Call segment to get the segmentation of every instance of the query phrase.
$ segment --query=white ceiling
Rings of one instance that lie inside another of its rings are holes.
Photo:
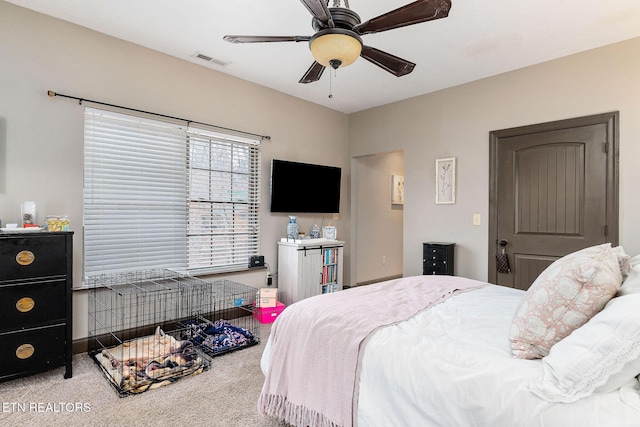
[[[640,0],[452,0],[452,7],[448,18],[363,36],[364,43],[418,64],[412,74],[397,78],[360,57],[353,65],[330,73],[328,68],[318,82],[302,85],[298,81],[314,61],[306,42],[234,44],[221,40],[225,34],[254,35],[312,36],[311,15],[301,2],[294,0],[55,0],[7,0],[12,3],[122,39],[346,113],[350,113],[427,93],[605,45],[640,36]],[[364,21],[409,3],[412,0],[388,0],[380,1],[350,0],[349,5]],[[195,57],[200,52],[225,65],[204,61]]]

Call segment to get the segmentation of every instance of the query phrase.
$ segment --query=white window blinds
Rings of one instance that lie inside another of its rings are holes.
[[[259,252],[258,202],[259,188],[259,143],[236,136],[186,130],[184,126],[89,108],[85,108],[84,238],[84,278],[99,274],[156,268],[166,268],[193,273],[213,273],[248,268],[248,257]]]

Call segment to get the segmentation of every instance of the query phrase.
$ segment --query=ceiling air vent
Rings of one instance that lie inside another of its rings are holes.
[[[197,58],[217,65],[223,67],[229,64],[229,62],[227,62],[217,59],[211,57],[207,55],[200,53],[198,53],[194,56]]]
[[[211,61],[213,58],[210,57],[200,53],[199,53],[195,56],[198,58],[207,61]]]

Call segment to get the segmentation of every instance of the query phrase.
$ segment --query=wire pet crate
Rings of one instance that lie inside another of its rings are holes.
[[[98,276],[91,280],[88,300],[89,336],[89,353],[121,397],[141,392],[169,384],[181,378],[197,374],[209,369],[211,356],[259,343],[259,328],[251,319],[254,288],[228,281],[210,282],[167,270],[147,270]],[[217,351],[207,345],[222,338],[208,339],[205,332],[194,329],[194,325],[207,324],[208,320],[227,322],[245,333],[247,338],[242,342],[238,339],[237,344]]]
[[[230,280],[220,280],[212,282],[211,291],[212,311],[201,315],[196,313],[189,319],[184,322],[183,337],[200,346],[209,356],[217,356],[248,347],[259,343],[259,325],[252,314],[254,309],[256,293],[256,289]]]

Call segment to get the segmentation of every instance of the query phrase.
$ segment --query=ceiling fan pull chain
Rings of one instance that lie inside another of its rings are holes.
[[[329,75],[329,93],[328,98],[331,99],[333,98],[332,91],[332,71],[335,72],[335,70],[330,70]]]

